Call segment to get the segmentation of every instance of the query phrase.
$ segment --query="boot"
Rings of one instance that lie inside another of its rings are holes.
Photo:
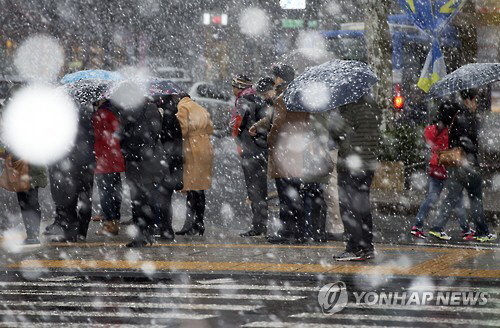
[[[119,232],[120,224],[118,220],[109,220],[111,221],[106,221],[103,225],[101,230],[96,231],[96,235],[105,236],[119,235],[118,234]]]
[[[174,233],[177,235],[198,235],[203,236],[205,230],[204,223],[202,222],[195,222],[192,227],[187,229],[183,229]]]

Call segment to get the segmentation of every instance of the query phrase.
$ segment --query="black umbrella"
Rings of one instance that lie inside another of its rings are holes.
[[[462,90],[478,88],[500,80],[500,63],[474,63],[465,65],[456,70],[434,84],[431,86],[429,93],[429,97],[436,98],[445,96]]]
[[[324,112],[343,105],[355,102],[364,95],[370,92],[370,89],[378,80],[367,64],[357,61],[333,60],[323,64],[309,68],[306,71],[291,82],[284,94],[284,100],[287,106],[287,111],[300,112]]]

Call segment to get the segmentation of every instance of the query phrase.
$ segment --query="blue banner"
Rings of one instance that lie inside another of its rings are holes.
[[[446,74],[444,59],[441,52],[439,42],[439,36],[442,31],[451,20],[462,7],[466,0],[399,0],[401,7],[414,23],[418,27],[432,38],[432,48],[428,55],[421,75],[418,84],[419,87],[427,93],[431,86]]]

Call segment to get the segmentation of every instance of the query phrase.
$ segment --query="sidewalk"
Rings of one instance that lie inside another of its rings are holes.
[[[148,277],[156,277],[191,274],[212,274],[217,276],[262,274],[275,275],[310,276],[316,279],[318,275],[327,276],[349,275],[361,280],[392,279],[396,277],[412,279],[423,276],[436,278],[453,277],[460,279],[500,279],[500,249],[494,245],[449,247],[439,247],[423,245],[392,245],[385,243],[376,243],[376,259],[368,261],[340,263],[333,260],[332,255],[342,251],[344,247],[343,242],[315,243],[300,245],[272,245],[266,242],[264,238],[246,238],[236,237],[236,231],[219,232],[210,228],[206,237],[190,237],[178,236],[175,242],[154,244],[150,247],[129,249],[123,246],[130,239],[124,234],[111,238],[97,237],[90,234],[88,242],[75,244],[61,243],[45,243],[40,246],[15,246],[16,240],[3,239],[1,252],[0,269],[6,273],[19,274],[28,279],[36,279],[42,276],[55,274],[70,275],[142,275]]]

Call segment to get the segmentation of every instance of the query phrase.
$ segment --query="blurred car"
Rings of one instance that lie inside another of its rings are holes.
[[[161,66],[153,69],[153,75],[159,78],[166,79],[170,80],[181,87],[186,91],[188,91],[192,85],[193,82],[187,71],[185,69],[172,67],[165,67]]]
[[[197,82],[190,88],[188,92],[192,99],[204,107],[210,112],[214,127],[216,136],[223,136],[227,135],[229,122],[231,115],[231,111],[234,105],[234,97],[231,97],[230,93],[213,84],[206,82]]]

